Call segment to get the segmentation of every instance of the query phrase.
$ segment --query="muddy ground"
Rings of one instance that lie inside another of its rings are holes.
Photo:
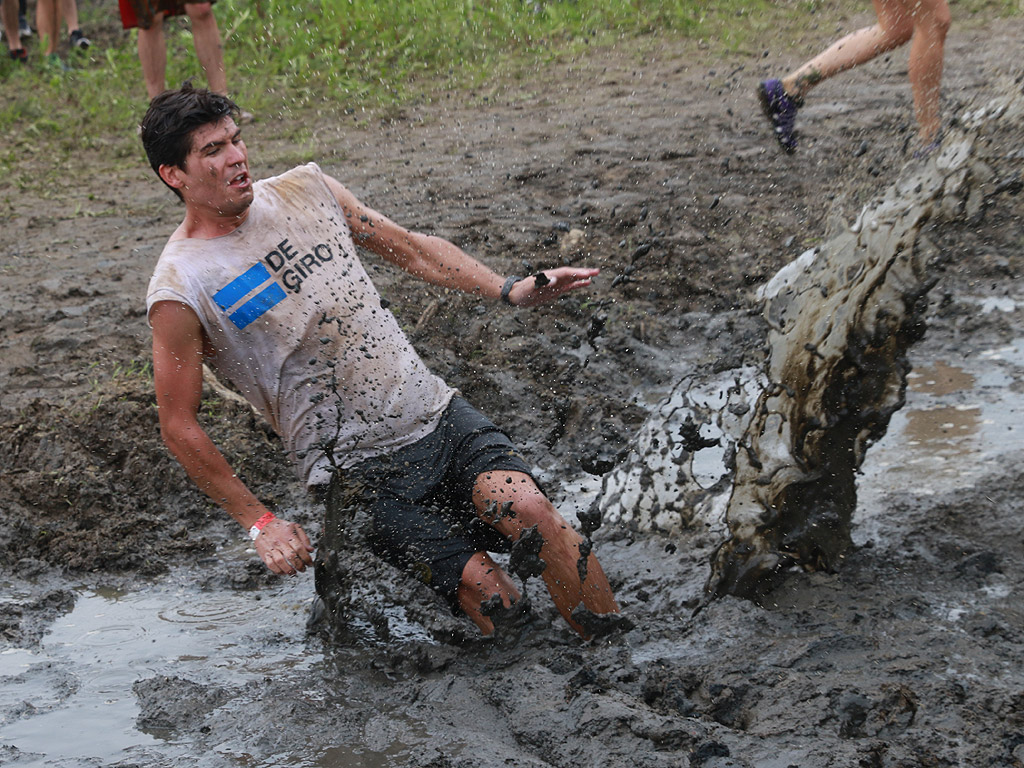
[[[0,765],[101,765],[303,765],[490,766],[1024,766],[1024,622],[1018,598],[1024,567],[1019,489],[1024,462],[1012,442],[990,441],[983,450],[952,455],[952,482],[885,485],[885,473],[872,474],[870,525],[836,574],[794,574],[761,604],[726,597],[694,616],[714,542],[698,531],[673,539],[604,529],[597,550],[636,629],[595,644],[580,643],[557,620],[547,598],[532,588],[537,619],[521,637],[481,642],[468,622],[450,617],[428,592],[367,558],[364,602],[385,614],[399,604],[422,633],[406,638],[355,616],[350,637],[303,639],[319,664],[236,684],[167,664],[136,671],[137,727],[175,748],[130,748],[116,759],[47,760],[5,740],[3,727],[37,717],[46,707],[14,697],[0,701]],[[371,205],[405,225],[449,237],[502,272],[521,273],[570,261],[603,268],[594,289],[549,308],[516,311],[437,291],[376,264],[375,279],[431,367],[512,433],[569,514],[583,502],[560,484],[608,470],[655,400],[684,372],[759,359],[762,335],[752,292],[780,267],[853,215],[908,159],[914,133],[903,51],[822,86],[801,115],[802,145],[793,157],[777,152],[752,96],[757,80],[795,63],[842,28],[864,21],[822,14],[820,29],[797,44],[774,40],[762,50],[715,59],[696,41],[660,40],[547,66],[532,79],[456,94],[389,113],[292,114],[310,123],[313,141],[294,147],[281,121],[265,115],[246,132],[254,175],[268,175],[313,158]],[[193,489],[158,440],[143,297],[149,272],[181,209],[144,166],[93,157],[86,182],[27,194],[0,180],[5,199],[0,319],[0,649],[39,648],[50,625],[74,606],[79,586],[137,590],[173,573],[202,592],[279,589],[254,556],[238,550],[242,533]],[[1008,183],[975,220],[928,232],[944,256],[915,366],[955,365],[1024,337],[1017,279],[1024,267],[1024,196]],[[203,410],[214,438],[257,493],[317,529],[317,516],[283,461],[276,438],[247,411],[210,393]],[[947,115],[995,94],[1000,79],[1015,76],[1024,23],[973,19],[950,34],[944,90]],[[1019,172],[1021,144],[1007,145],[1003,180]],[[38,665],[18,681],[45,687]],[[978,311],[985,299],[999,299],[1000,311]],[[1004,391],[1020,393],[1022,383],[1011,375]]]

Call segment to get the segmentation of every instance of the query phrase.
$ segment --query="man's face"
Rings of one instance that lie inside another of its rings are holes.
[[[248,171],[246,146],[241,138],[241,132],[229,115],[219,122],[206,125],[195,130],[192,135],[192,146],[185,160],[184,169],[173,169],[181,191],[187,204],[219,217],[241,216],[247,210],[253,199],[252,181]]]

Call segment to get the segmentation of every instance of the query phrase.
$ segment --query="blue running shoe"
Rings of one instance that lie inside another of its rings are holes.
[[[797,143],[795,132],[795,118],[798,110],[803,104],[803,99],[787,95],[780,79],[770,79],[760,83],[758,90],[759,99],[764,113],[771,122],[776,139],[787,153],[791,153],[796,149]]]

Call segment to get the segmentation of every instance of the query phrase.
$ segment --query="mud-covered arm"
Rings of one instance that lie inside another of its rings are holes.
[[[328,184],[344,212],[356,243],[388,260],[413,275],[429,283],[492,299],[499,299],[506,279],[443,238],[410,231],[363,204],[346,188],[333,178],[326,177]],[[520,306],[531,306],[552,301],[570,291],[589,285],[600,270],[593,268],[559,267],[521,279],[513,285],[508,295],[509,303]]]
[[[182,303],[171,301],[155,303],[150,312],[153,340],[154,380],[162,439],[197,486],[247,530],[269,511],[237,476],[198,421],[198,412],[201,400],[203,335],[201,325],[194,311]],[[293,574],[312,564],[310,541],[300,525],[276,518],[264,527],[255,541],[256,550],[269,569],[278,574]]]

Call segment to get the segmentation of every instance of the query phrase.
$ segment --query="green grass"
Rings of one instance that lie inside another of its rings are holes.
[[[850,0],[472,0],[221,0],[214,7],[224,41],[229,87],[237,101],[266,120],[278,119],[284,136],[302,144],[310,139],[304,116],[364,108],[378,110],[496,83],[513,83],[533,76],[545,65],[599,46],[635,50],[664,39],[701,38],[703,55],[754,55],[769,41],[795,37],[813,21],[830,14],[865,11],[867,3]],[[72,56],[73,70],[63,74],[40,68],[41,51],[30,51],[37,63],[26,70],[3,59],[0,68],[0,185],[22,189],[61,180],[60,165],[71,158],[101,156],[106,168],[138,164],[141,153],[134,130],[146,104],[133,32],[122,32],[114,5],[100,0],[78,0],[83,26],[96,43],[87,56]],[[200,73],[185,18],[167,20],[169,86]],[[1019,13],[1021,0],[962,0],[954,5],[955,14],[1009,15]],[[24,169],[25,157],[41,158]]]
[[[767,0],[721,0],[712,4],[697,0],[312,0],[306,3],[281,0],[220,0],[214,8],[224,40],[230,88],[239,101],[265,114],[317,106],[336,108],[395,105],[444,89],[464,88],[498,77],[535,70],[537,65],[588,46],[618,44],[647,35],[721,37],[725,46],[754,19],[794,13],[796,2],[778,4]],[[40,67],[41,50],[30,49],[35,64],[24,71],[4,59],[0,64],[0,134],[31,130],[76,137],[121,132],[136,122],[145,103],[133,32],[121,32],[111,5],[79,1],[84,29],[102,31],[88,57],[72,56],[73,70],[63,75]],[[199,73],[185,19],[168,19],[168,85]]]

